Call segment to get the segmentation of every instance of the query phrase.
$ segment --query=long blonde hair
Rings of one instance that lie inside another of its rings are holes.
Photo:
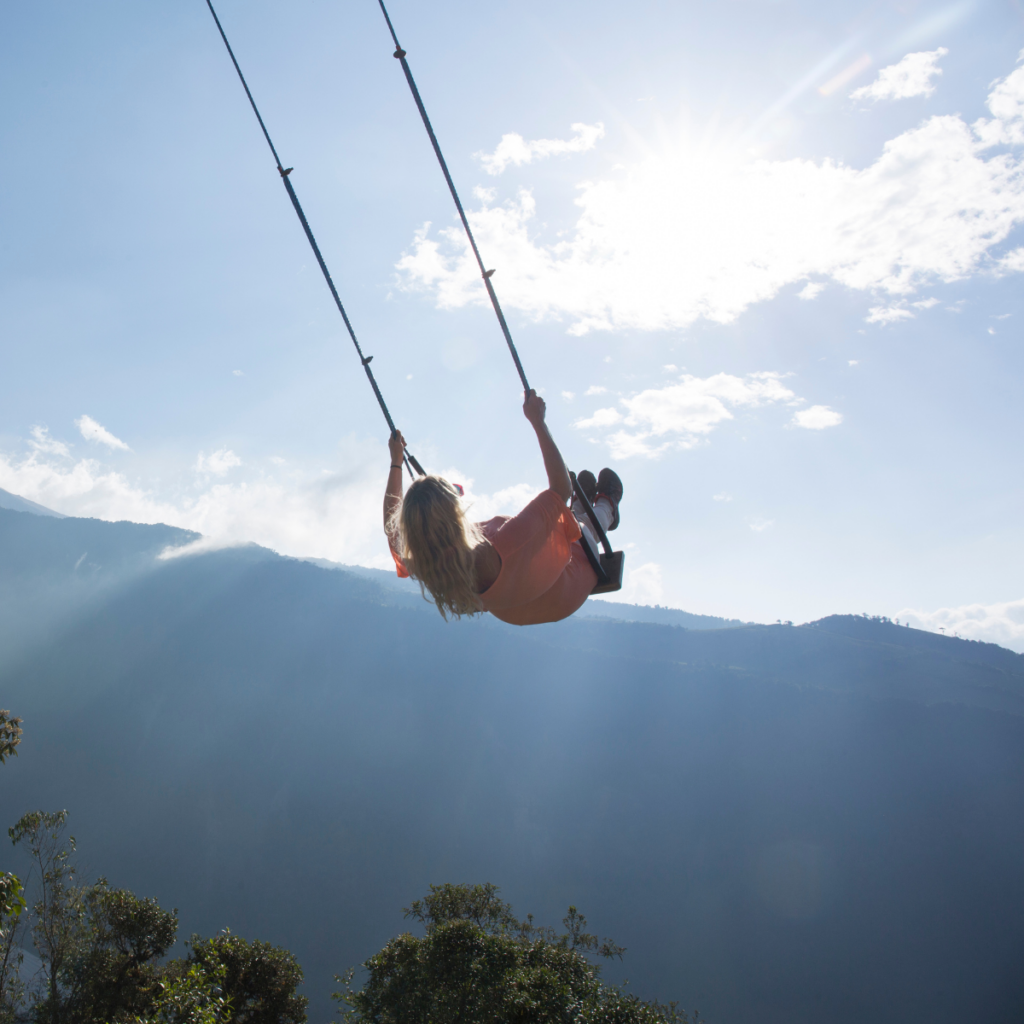
[[[428,591],[442,616],[471,616],[483,610],[476,589],[473,548],[483,539],[476,525],[466,520],[455,488],[440,476],[428,475],[414,480],[389,522],[389,533],[411,576],[419,581],[423,591]]]

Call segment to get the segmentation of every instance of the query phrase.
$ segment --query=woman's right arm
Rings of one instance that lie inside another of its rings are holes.
[[[572,484],[565,464],[545,422],[546,405],[543,399],[536,394],[535,390],[531,389],[524,400],[524,414],[534,428],[542,453],[550,487],[564,502],[568,502],[572,496]]]
[[[406,444],[400,431],[396,431],[389,439],[388,444],[391,462],[384,499],[383,511],[385,532],[387,532],[392,518],[402,499],[402,476],[404,451]]]

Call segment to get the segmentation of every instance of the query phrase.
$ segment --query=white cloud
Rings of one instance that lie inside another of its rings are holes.
[[[22,458],[0,452],[0,487],[72,516],[150,523],[166,523],[203,533],[209,542],[220,546],[254,541],[285,554],[319,556],[338,561],[360,561],[371,565],[376,554],[382,568],[387,565],[387,550],[378,543],[380,505],[378,464],[383,460],[379,446],[372,447],[372,458],[367,457],[368,446],[351,445],[341,459],[344,469],[326,477],[296,471],[283,475],[254,474],[239,483],[212,482],[196,488],[185,483],[166,482],[160,491],[90,458],[72,463],[34,451]]]
[[[74,421],[84,439],[107,446],[111,449],[130,451],[129,446],[111,433],[88,415],[83,415],[78,419]]]
[[[803,428],[819,430],[839,425],[844,420],[840,413],[824,405],[816,405],[807,409],[796,412],[793,419],[793,424]]]
[[[719,502],[730,502],[733,500],[732,496],[728,494],[723,492],[713,496],[713,500]]]
[[[798,298],[805,301],[815,299],[825,289],[825,285],[819,282],[808,282],[802,290],[798,294]]]
[[[911,303],[911,305],[915,308],[926,310],[932,308],[938,304],[939,300],[933,296],[929,298]]]
[[[935,89],[932,79],[942,74],[937,61],[948,53],[948,49],[940,47],[934,51],[913,53],[907,55],[896,64],[881,69],[875,81],[851,93],[850,99],[868,99],[876,101],[884,99],[900,99],[921,96],[926,97],[931,96]]]
[[[980,640],[999,644],[1024,654],[1024,598],[1019,600],[987,605],[973,604],[950,608],[943,608],[930,612],[905,607],[893,616],[921,629],[937,632],[944,628],[946,635],[958,634],[963,638]]]
[[[194,469],[197,474],[203,475],[224,476],[230,469],[242,466],[242,460],[232,451],[228,449],[220,449],[207,456],[201,451],[198,455]]]
[[[233,375],[238,376],[244,376],[244,372],[240,370],[236,369],[232,371]]]
[[[518,166],[559,154],[583,152],[594,148],[598,139],[604,137],[604,127],[602,123],[591,125],[576,123],[570,126],[574,136],[567,140],[555,140],[545,139],[526,141],[518,133],[510,133],[503,136],[494,152],[490,154],[481,152],[473,155],[481,161],[485,170],[492,175],[499,175],[511,164]]]
[[[573,425],[580,429],[590,429],[606,427],[618,424],[623,418],[622,414],[614,408],[603,408],[595,411],[591,417],[578,420]]]
[[[907,309],[897,306],[887,307],[879,306],[870,308],[869,315],[864,319],[869,323],[876,323],[887,324],[914,318],[914,314]]]
[[[594,396],[607,393],[607,388],[603,386],[592,385],[584,392],[585,396]]]
[[[568,401],[572,401],[575,397],[575,393],[571,391],[562,391],[561,394],[564,400]]]
[[[617,329],[661,330],[683,328],[700,318],[728,324],[754,303],[770,300],[784,287],[806,280],[831,280],[851,289],[909,297],[918,287],[961,279],[995,267],[993,252],[1024,219],[1024,164],[1016,153],[986,153],[995,143],[1024,143],[1024,67],[993,87],[988,100],[993,119],[970,125],[957,115],[936,116],[888,141],[876,161],[860,170],[832,161],[754,159],[684,141],[665,153],[622,166],[608,177],[580,182],[576,202],[580,210],[574,229],[548,241],[536,220],[536,200],[527,189],[505,203],[486,202],[468,214],[488,265],[500,268],[502,303],[534,319],[568,319],[571,333]],[[444,309],[488,302],[461,228],[450,227],[433,234],[427,224],[397,265],[403,286],[426,289]],[[1003,257],[1002,271],[1024,270],[1024,253]]]
[[[761,518],[756,518],[749,521],[748,525],[751,530],[757,533],[761,533],[771,528],[774,524],[775,520],[768,520]]]
[[[852,367],[852,366],[856,366],[859,365],[859,360],[855,360],[851,359],[852,360],[848,360],[848,365]]]
[[[1019,247],[1007,253],[997,262],[998,270],[1004,273],[1024,271],[1024,247]]]
[[[48,428],[36,425],[31,428],[32,440],[28,443],[38,452],[58,455],[69,458],[71,454],[67,445],[49,436]]]
[[[626,427],[637,428],[634,432],[620,431],[606,438],[614,457],[622,459],[637,455],[653,457],[672,447],[691,448],[722,422],[734,418],[729,406],[756,406],[768,403],[796,399],[794,393],[782,384],[779,373],[759,372],[743,378],[721,373],[703,379],[684,374],[679,383],[645,391],[619,401],[626,410],[625,417],[615,408],[598,409],[591,417],[577,421],[574,425],[580,429],[595,429],[623,423]],[[660,443],[650,444],[652,438],[667,438]]]

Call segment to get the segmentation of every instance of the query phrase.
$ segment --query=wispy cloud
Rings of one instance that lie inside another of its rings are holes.
[[[815,299],[825,288],[825,284],[818,282],[808,282],[802,290],[798,294],[799,299],[807,301]]]
[[[36,425],[31,428],[31,439],[29,443],[34,450],[41,453],[53,454],[69,458],[71,454],[66,444],[49,436],[48,428]]]
[[[115,436],[91,417],[87,415],[83,415],[78,419],[74,421],[83,438],[91,442],[101,444],[113,450],[122,450],[127,451],[131,450],[127,444]]]
[[[894,618],[908,622],[915,627],[935,632],[944,631],[948,636],[957,634],[964,638],[993,642],[1024,654],[1024,597],[1020,600],[989,604],[972,604],[929,611],[907,608],[895,613]]]
[[[782,383],[782,375],[770,372],[759,372],[743,377],[720,373],[704,379],[683,373],[679,382],[660,388],[647,389],[633,396],[620,399],[621,408],[609,407],[596,410],[591,416],[577,420],[574,425],[577,429],[594,431],[619,425],[633,429],[620,431],[605,438],[612,453],[618,459],[639,455],[653,457],[670,448],[691,448],[723,422],[734,418],[731,408],[757,406],[770,403],[799,401],[791,390]]]
[[[986,153],[994,144],[1024,144],[1024,67],[993,86],[987,101],[993,117],[970,125],[957,115],[936,116],[888,141],[878,159],[861,170],[830,160],[754,160],[683,143],[667,154],[623,166],[612,175],[579,183],[576,202],[581,209],[574,229],[549,242],[536,222],[536,201],[528,189],[507,201],[486,200],[469,214],[482,249],[500,273],[502,303],[535,319],[568,319],[572,333],[616,329],[662,330],[683,328],[700,318],[728,324],[752,304],[772,299],[782,288],[799,282],[832,280],[852,289],[904,297],[935,281],[950,282],[995,268],[997,248],[1024,219],[1024,164],[1015,153]],[[432,232],[428,224],[419,233],[397,266],[404,286],[427,290],[442,308],[487,302],[461,228]],[[1003,256],[1002,272],[1024,271],[1024,252]]]
[[[242,461],[231,449],[221,449],[213,452],[208,456],[201,451],[198,455],[195,467],[195,473],[202,475],[224,476],[229,470],[242,466]]]
[[[555,155],[583,152],[594,148],[598,139],[604,136],[604,125],[600,123],[589,125],[582,123],[576,123],[570,126],[574,136],[566,140],[551,139],[525,140],[519,133],[504,134],[493,153],[480,152],[475,155],[489,174],[498,176],[510,165],[520,166]]]
[[[869,315],[864,319],[869,323],[888,324],[914,318],[914,314],[908,309],[897,305],[888,307],[880,306],[869,308]]]
[[[948,53],[947,49],[941,47],[933,51],[908,54],[896,64],[883,68],[873,82],[851,93],[851,98],[857,100],[903,99],[919,96],[927,97],[933,94],[935,87],[933,79],[943,73],[938,64],[939,59]]]

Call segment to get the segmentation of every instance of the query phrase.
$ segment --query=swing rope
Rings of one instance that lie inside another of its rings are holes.
[[[348,332],[393,437],[398,433],[370,366],[373,356],[365,356],[353,328],[289,177],[293,168],[284,168],[211,1],[205,0],[273,156],[282,181]],[[405,451],[402,458],[411,477],[427,475],[413,454]]]
[[[383,0],[377,0],[396,48],[392,56],[400,61],[407,82],[456,207],[478,265],[490,299],[525,391],[529,392],[530,388],[515,345],[491,280],[495,270],[486,270],[463,206],[443,155],[425,107],[407,61],[407,52],[401,45]],[[570,473],[573,491],[586,513],[608,558],[613,556],[612,548],[602,525],[598,519],[590,502],[578,484],[574,473]],[[585,544],[584,548],[601,584],[609,584],[609,577],[597,554]]]
[[[400,61],[406,79],[461,220],[479,268],[491,302],[523,386],[525,392],[529,392],[530,387],[491,279],[496,270],[486,270],[467,217],[407,61],[407,53],[401,46],[383,0],[378,1],[396,48],[393,56]]]

